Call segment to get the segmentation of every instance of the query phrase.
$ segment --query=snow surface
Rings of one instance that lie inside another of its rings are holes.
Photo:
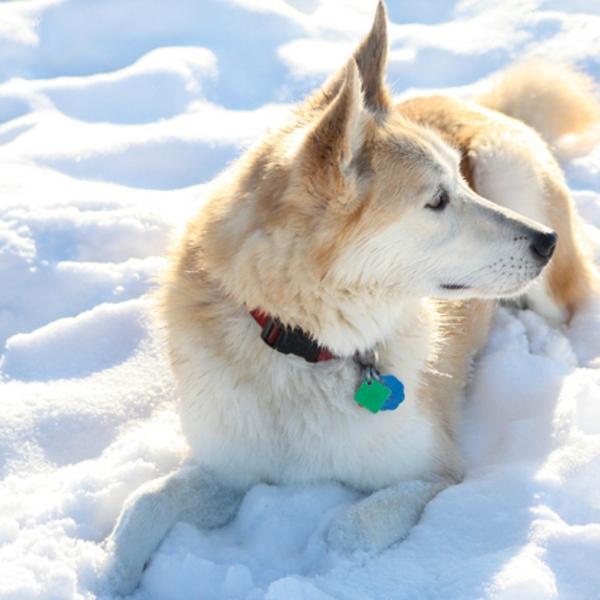
[[[100,543],[112,528],[124,498],[140,484],[176,468],[186,451],[179,428],[173,382],[163,354],[162,333],[152,317],[151,293],[170,240],[205,198],[210,180],[247,145],[284,118],[289,103],[297,100],[342,62],[370,24],[375,0],[21,0],[0,3],[0,475],[0,599],[10,600],[104,598],[101,574],[105,555]],[[256,486],[249,492],[234,523],[208,534],[178,523],[156,553],[134,597],[161,600],[213,599],[288,600],[438,598],[600,599],[600,301],[580,315],[569,330],[553,329],[532,312],[502,310],[475,376],[461,441],[467,461],[467,479],[434,499],[407,540],[379,556],[341,557],[325,553],[321,535],[332,512],[355,499],[356,493],[333,484],[298,487]],[[389,0],[392,45],[389,80],[397,93],[446,87],[450,93],[466,93],[497,68],[528,54],[576,61],[600,81],[600,2],[596,0],[478,0],[413,2]],[[600,255],[600,145],[565,165],[578,204]]]

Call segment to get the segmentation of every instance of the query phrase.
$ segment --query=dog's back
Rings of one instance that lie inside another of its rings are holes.
[[[492,79],[490,88],[475,99],[477,103],[526,123],[540,133],[548,144],[555,145],[564,135],[586,135],[596,125],[600,124],[600,106],[595,91],[595,83],[589,76],[563,64],[550,63],[539,60],[533,60],[522,63],[518,63],[502,71]]]

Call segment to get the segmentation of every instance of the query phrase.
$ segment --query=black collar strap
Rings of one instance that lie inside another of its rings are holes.
[[[331,360],[337,357],[327,348],[319,345],[311,336],[306,333],[299,327],[293,328],[283,325],[278,319],[271,317],[257,309],[250,313],[257,323],[261,326],[262,330],[261,337],[267,345],[281,353],[286,354],[293,354],[303,358],[308,362],[313,363]]]

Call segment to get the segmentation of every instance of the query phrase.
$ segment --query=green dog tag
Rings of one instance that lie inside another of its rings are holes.
[[[379,412],[392,393],[391,389],[383,384],[375,378],[365,378],[360,385],[356,392],[354,397],[356,402],[361,406],[373,413]]]

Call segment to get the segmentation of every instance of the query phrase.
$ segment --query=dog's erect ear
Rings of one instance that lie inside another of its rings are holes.
[[[354,57],[362,78],[365,103],[368,108],[375,111],[388,110],[392,105],[390,95],[385,82],[388,46],[387,27],[387,13],[384,0],[379,0],[372,28],[355,52]]]
[[[352,195],[355,181],[356,177],[350,168],[352,160],[364,140],[364,122],[365,114],[361,89],[361,80],[355,60],[352,58],[344,70],[342,84],[338,93],[308,132],[301,147],[301,157],[305,173],[311,180],[317,195],[323,197],[329,196],[338,198],[342,203],[348,194]]]
[[[387,36],[387,14],[384,1],[380,0],[378,4],[374,21],[371,30],[354,52],[353,57],[358,67],[363,86],[365,104],[368,109],[375,112],[388,111],[392,106],[391,97],[385,83],[388,41]],[[329,104],[338,93],[345,75],[345,69],[341,69],[329,78],[317,93],[308,99],[309,106],[314,109],[319,109]]]

